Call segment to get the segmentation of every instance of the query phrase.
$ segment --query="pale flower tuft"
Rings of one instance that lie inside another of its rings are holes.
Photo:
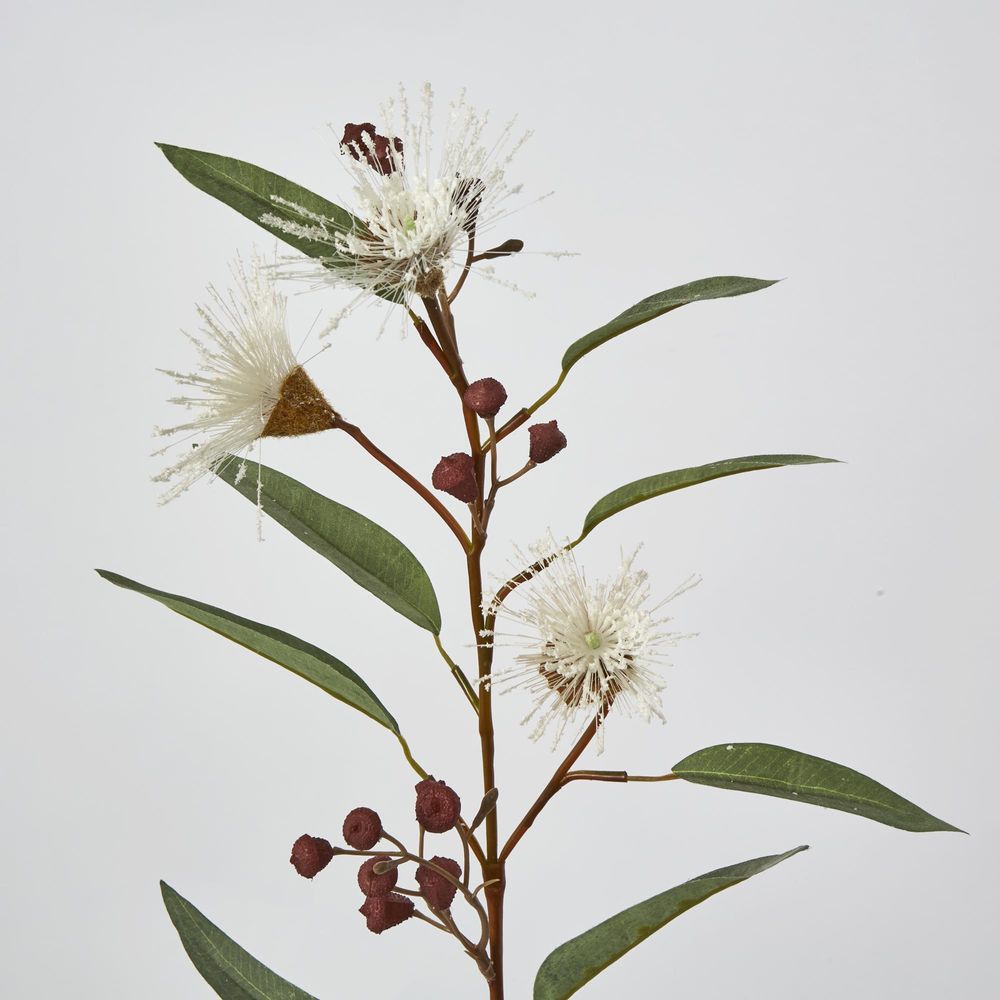
[[[329,247],[329,256],[318,259],[285,258],[282,276],[304,279],[315,287],[349,286],[357,292],[324,332],[328,332],[359,303],[373,297],[406,305],[416,296],[434,296],[450,276],[467,267],[470,234],[482,236],[510,214],[505,203],[522,189],[505,181],[505,169],[532,133],[515,134],[515,121],[510,121],[488,145],[484,138],[489,118],[468,105],[464,92],[449,107],[446,134],[438,145],[433,137],[433,91],[424,85],[419,113],[412,116],[405,90],[381,109],[381,119],[371,132],[359,133],[356,125],[342,143],[339,129],[334,130],[340,161],[353,183],[354,203],[350,212],[339,218],[326,217],[278,196],[271,199],[282,212],[265,213],[259,221],[277,231]]]
[[[532,551],[541,568],[497,609],[497,621],[510,623],[512,631],[496,630],[493,641],[497,647],[512,646],[524,650],[515,657],[516,666],[493,672],[490,681],[500,693],[524,687],[536,702],[522,722],[535,721],[532,739],[538,739],[552,726],[554,747],[568,727],[580,723],[580,731],[596,720],[598,745],[603,751],[604,721],[612,709],[626,716],[664,720],[660,695],[665,685],[658,668],[666,664],[665,649],[690,636],[664,630],[669,618],[657,615],[663,606],[699,582],[692,576],[664,600],[652,607],[646,573],[633,567],[638,550],[622,560],[618,573],[604,581],[591,585],[572,552],[550,540]]]
[[[191,418],[175,426],[155,429],[158,436],[184,435],[181,439],[153,453],[160,456],[175,446],[186,447],[183,456],[154,477],[154,481],[170,484],[160,499],[164,503],[177,497],[205,475],[216,472],[234,456],[245,456],[251,446],[263,436],[287,436],[314,432],[334,426],[335,413],[297,361],[289,340],[286,322],[286,298],[277,290],[273,268],[254,255],[247,265],[239,256],[230,267],[236,287],[224,295],[213,286],[209,286],[210,304],[197,308],[202,322],[201,337],[187,335],[199,354],[200,368],[189,373],[160,369],[179,385],[193,389],[192,394],[174,397],[168,401],[191,411]],[[236,472],[237,483],[245,476],[245,465]]]

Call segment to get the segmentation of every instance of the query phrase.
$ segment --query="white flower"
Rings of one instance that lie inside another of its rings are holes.
[[[281,197],[272,198],[283,214],[265,213],[260,222],[284,233],[329,246],[329,256],[318,261],[293,259],[286,276],[305,278],[318,287],[329,284],[354,286],[357,293],[330,328],[359,302],[373,295],[406,304],[416,295],[434,295],[451,273],[466,266],[470,233],[483,234],[507,214],[502,203],[520,191],[520,185],[512,187],[504,179],[505,169],[530,133],[513,138],[514,121],[504,126],[496,140],[484,146],[483,135],[489,117],[466,104],[464,93],[450,107],[447,130],[436,164],[432,153],[432,90],[424,85],[420,115],[412,119],[404,92],[382,109],[382,120],[376,125],[348,125],[342,140],[337,130],[339,157],[354,184],[353,224],[319,215]]]
[[[688,636],[663,630],[669,619],[657,615],[663,605],[699,582],[692,577],[657,605],[650,607],[646,573],[632,568],[638,550],[623,560],[616,576],[596,584],[590,584],[571,551],[563,549],[553,556],[554,542],[536,551],[549,553],[547,564],[500,606],[497,617],[524,627],[525,631],[495,634],[497,646],[512,645],[526,650],[515,657],[518,666],[492,673],[492,682],[500,682],[501,690],[524,688],[535,698],[535,705],[522,722],[537,719],[532,738],[537,739],[554,724],[553,747],[568,726],[582,719],[581,730],[596,719],[599,746],[602,750],[604,722],[610,709],[650,721],[654,716],[662,721],[661,693],[664,683],[657,668],[665,664],[664,649]]]
[[[200,355],[200,368],[191,374],[160,369],[180,385],[193,388],[195,393],[170,399],[193,413],[190,419],[170,428],[156,428],[157,435],[185,434],[176,444],[189,446],[180,459],[153,478],[157,482],[171,483],[160,502],[174,499],[207,473],[213,473],[233,455],[244,455],[260,437],[305,434],[334,426],[335,413],[295,358],[286,329],[286,299],[275,287],[273,271],[255,255],[247,267],[239,257],[230,268],[237,287],[224,296],[210,285],[211,304],[197,309],[202,322],[202,338],[188,335]],[[164,454],[172,445],[155,453]]]

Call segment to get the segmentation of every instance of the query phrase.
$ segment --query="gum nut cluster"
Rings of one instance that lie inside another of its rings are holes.
[[[343,836],[346,843],[355,850],[368,851],[381,839],[383,831],[381,820],[375,811],[367,807],[358,807],[349,812],[343,824]]]
[[[333,846],[326,839],[303,834],[294,842],[291,853],[290,862],[300,876],[311,879],[328,865],[334,856]]]
[[[458,794],[443,782],[428,777],[415,786],[417,795],[415,809],[416,818],[426,831],[432,833],[444,833],[454,828],[460,816],[461,804]]]
[[[447,493],[465,503],[473,503],[479,497],[473,458],[468,454],[462,452],[442,457],[432,473],[432,484],[434,488]]]
[[[529,438],[529,459],[536,464],[541,464],[549,460],[564,449],[567,444],[566,436],[560,431],[556,419],[548,422],[536,424],[528,428]]]
[[[455,860],[440,856],[434,856],[429,862],[419,866],[415,875],[415,879],[420,888],[423,897],[430,907],[436,910],[446,910],[451,906],[457,891],[457,886],[446,878],[438,869],[448,872],[456,881],[461,877],[462,871],[461,866]]]
[[[466,407],[484,419],[493,419],[507,400],[507,393],[503,385],[495,379],[487,377],[476,381],[470,384],[463,394],[463,402]]]

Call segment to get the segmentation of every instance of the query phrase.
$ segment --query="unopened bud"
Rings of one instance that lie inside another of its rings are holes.
[[[351,811],[345,819],[343,826],[343,836],[346,843],[356,850],[366,851],[371,849],[382,837],[382,826],[380,818],[374,810],[366,807],[358,807]]]
[[[328,865],[334,855],[332,845],[325,839],[303,834],[294,843],[291,851],[290,862],[300,876],[311,879]]]
[[[396,137],[391,140],[391,152],[389,138],[377,134],[374,125],[370,123],[355,124],[347,123],[340,145],[353,158],[359,162],[363,160],[373,169],[384,175],[392,174],[402,160],[403,148],[402,140]]]
[[[529,438],[529,457],[532,462],[539,464],[546,462],[565,448],[567,444],[566,436],[559,430],[556,419],[545,423],[539,423],[528,428]]]
[[[451,455],[442,457],[432,473],[432,484],[436,489],[445,492],[466,503],[473,503],[479,496],[472,456],[465,453],[456,453]]]
[[[370,858],[360,867],[357,878],[358,884],[362,892],[367,896],[384,896],[396,887],[398,874],[394,866],[389,870],[378,874],[374,870],[376,866],[380,862],[380,858]]]
[[[450,908],[458,887],[438,871],[426,864],[421,864],[415,874],[415,879],[420,888],[423,897],[432,908],[439,910],[444,910]],[[454,860],[439,856],[430,859],[430,864],[451,874],[457,881],[461,876],[461,866]]]
[[[519,239],[508,239],[499,245],[477,255],[476,259],[481,260],[491,260],[518,253],[524,248],[524,242]]]
[[[492,418],[497,414],[508,398],[506,390],[500,382],[492,378],[484,378],[471,383],[463,394],[463,401],[465,406],[484,419]]]
[[[413,914],[414,904],[411,899],[398,893],[391,892],[385,895],[369,897],[359,909],[360,913],[365,916],[368,929],[376,934],[380,934],[384,931],[405,921]]]
[[[417,794],[415,811],[417,821],[430,833],[443,833],[453,829],[460,815],[461,803],[458,794],[443,782],[428,778],[415,785]]]

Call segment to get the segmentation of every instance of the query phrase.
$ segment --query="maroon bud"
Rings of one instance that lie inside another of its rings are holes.
[[[367,896],[384,896],[396,887],[398,874],[396,866],[381,874],[376,874],[373,870],[376,864],[387,859],[387,857],[373,858],[366,860],[359,870],[357,878],[360,889]]]
[[[345,127],[340,146],[357,161],[363,160],[373,169],[384,175],[388,175],[395,172],[397,164],[402,158],[403,144],[400,138],[391,139],[391,145],[396,154],[395,159],[390,152],[390,140],[386,137],[377,134],[374,125],[367,123],[358,124],[348,123]]]
[[[492,378],[484,378],[470,384],[463,394],[464,405],[481,417],[487,419],[495,416],[507,400],[507,392],[500,382]]]
[[[416,871],[415,879],[421,890],[423,897],[432,908],[439,910],[444,910],[450,907],[457,891],[457,886],[444,877],[441,873],[422,863]],[[450,873],[457,881],[461,876],[461,866],[454,860],[439,856],[430,859],[431,864]]]
[[[405,921],[413,914],[414,906],[412,899],[394,892],[381,896],[370,896],[359,909],[360,914],[365,915],[368,929],[374,933],[380,934],[384,931]]]
[[[382,836],[382,825],[378,814],[372,809],[365,807],[358,807],[351,811],[345,819],[343,827],[344,840],[354,849],[364,851],[370,850]]]
[[[466,503],[473,503],[479,496],[472,456],[465,453],[456,453],[451,455],[442,457],[432,473],[432,485],[437,489],[447,493]]]
[[[453,829],[459,817],[461,809],[460,797],[442,781],[428,778],[415,785],[417,794],[415,811],[417,821],[430,833],[443,833]]]
[[[303,834],[294,842],[291,853],[290,862],[300,876],[311,879],[328,865],[334,856],[332,845],[325,839]]]
[[[546,462],[565,448],[567,444],[566,436],[558,429],[557,421],[553,420],[546,423],[539,423],[528,428],[530,441],[529,446],[529,459],[537,465]]]

